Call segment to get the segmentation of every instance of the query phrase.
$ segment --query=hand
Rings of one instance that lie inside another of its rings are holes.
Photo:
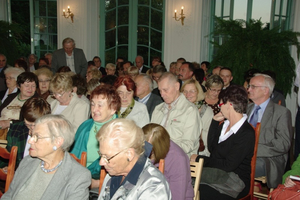
[[[213,118],[214,120],[219,121],[223,121],[225,119],[222,113],[220,112],[216,114]]]
[[[292,187],[297,184],[293,183],[295,182],[291,180],[289,176],[285,179],[285,181],[284,186],[287,187]]]
[[[191,154],[190,161],[195,162],[196,159],[198,155],[197,154],[193,154],[192,156]]]
[[[1,120],[0,123],[1,129],[5,129],[10,127],[10,120]]]
[[[91,189],[94,188],[98,188],[100,183],[100,180],[92,179],[91,185]]]

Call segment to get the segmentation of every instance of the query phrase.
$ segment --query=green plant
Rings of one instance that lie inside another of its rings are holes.
[[[269,30],[263,26],[264,24],[259,20],[251,20],[248,23],[243,20],[224,20],[220,18],[216,18],[215,28],[213,34],[212,32],[214,38],[222,37],[223,42],[220,46],[217,42],[213,42],[216,52],[213,58],[212,64],[213,66],[220,65],[231,68],[233,72],[234,82],[241,85],[243,84],[244,80],[243,76],[245,71],[252,69],[258,69],[261,71],[270,70],[276,73],[276,87],[282,90],[286,96],[286,94],[290,94],[294,78],[295,78],[295,63],[292,57],[291,57],[289,49],[291,45],[295,45],[297,48],[297,54],[299,57],[300,49],[300,44],[296,36],[300,36],[300,33],[291,31],[280,31],[279,27],[274,28]]]

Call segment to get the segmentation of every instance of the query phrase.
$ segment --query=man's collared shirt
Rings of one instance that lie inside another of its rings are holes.
[[[179,99],[180,95],[179,95],[177,99],[169,105],[166,103],[164,103],[163,112],[165,114],[160,124],[161,125],[166,128],[166,123],[168,119],[170,113],[173,108],[175,108],[176,105]]]
[[[146,104],[149,99],[151,95],[151,92],[143,98],[142,99],[138,98],[138,102],[145,104]]]
[[[74,58],[74,51],[73,51],[71,56],[70,56],[66,53],[65,52],[66,56],[66,61],[68,68],[69,66],[71,71],[76,73],[75,69]]]
[[[248,123],[251,118],[253,114],[256,107],[259,106],[260,106],[260,109],[258,111],[258,121],[256,122],[261,122],[262,117],[267,106],[270,100],[270,99],[269,97],[266,101],[259,105],[255,104],[255,107],[254,105],[250,115],[248,119]]]

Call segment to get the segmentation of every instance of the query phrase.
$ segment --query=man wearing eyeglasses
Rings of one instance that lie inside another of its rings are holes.
[[[270,97],[273,91],[275,84],[274,80],[270,76],[263,74],[255,74],[253,78],[251,78],[248,88],[248,96],[254,102],[248,106],[247,114],[249,123],[251,123],[255,128],[258,121],[261,125],[257,155],[256,168],[255,177],[266,176],[267,180],[267,184],[269,188],[274,188],[281,182],[284,172],[288,157],[288,152],[291,145],[292,133],[291,112],[286,108],[277,104],[270,100]]]

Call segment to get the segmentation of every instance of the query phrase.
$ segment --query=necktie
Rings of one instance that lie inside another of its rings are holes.
[[[256,127],[258,120],[258,111],[262,108],[259,106],[257,106],[253,113],[253,115],[251,117],[249,122],[254,126],[252,127]]]

